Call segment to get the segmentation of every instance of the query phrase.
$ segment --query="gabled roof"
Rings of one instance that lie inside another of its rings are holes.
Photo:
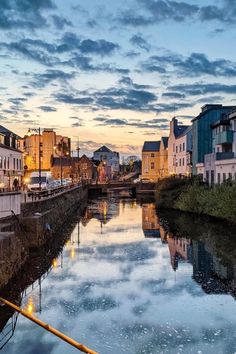
[[[175,125],[174,132],[175,138],[177,138],[184,133],[184,131],[188,129],[190,127],[187,125],[177,125],[176,127]]]
[[[0,126],[0,133],[6,135],[11,135],[17,138],[19,138],[19,136],[8,129],[1,125]]]
[[[95,151],[93,152],[95,153],[99,152],[103,153],[107,153],[112,152],[108,147],[104,146],[101,147]]]
[[[145,141],[143,147],[142,151],[145,152],[156,152],[160,151],[160,141]]]
[[[189,126],[183,126],[184,128],[182,131],[177,137],[178,138],[182,137],[187,134],[192,130],[192,126],[191,125]]]
[[[170,138],[166,137],[162,137],[161,139],[163,143],[165,149],[166,148],[168,147],[168,139]]]

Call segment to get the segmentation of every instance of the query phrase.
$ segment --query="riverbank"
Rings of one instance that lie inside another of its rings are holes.
[[[207,215],[218,218],[224,219],[232,223],[236,223],[236,182],[227,182],[223,184],[212,187],[207,186],[195,179],[166,178],[159,182],[156,189],[156,204],[159,209],[173,209],[192,213],[200,215]]]

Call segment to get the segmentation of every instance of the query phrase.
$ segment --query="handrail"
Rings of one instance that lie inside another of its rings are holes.
[[[7,300],[3,299],[5,298],[0,297],[0,301],[4,304],[13,309],[22,315],[51,333],[68,343],[82,352],[89,354],[98,354],[98,352],[96,352],[82,344],[76,341],[54,328],[48,324],[40,320],[26,311],[22,309],[16,305]]]

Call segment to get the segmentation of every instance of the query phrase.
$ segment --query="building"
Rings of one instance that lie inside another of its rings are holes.
[[[168,175],[189,176],[191,173],[192,168],[191,164],[192,144],[192,130],[191,126],[182,125],[178,124],[178,120],[174,117],[170,123],[170,129],[168,143]]]
[[[228,179],[232,180],[236,180],[236,114],[236,110],[227,115],[223,114],[220,120],[211,125],[212,133],[212,153],[205,155],[204,160],[204,164],[201,165],[203,178],[210,186],[216,183],[220,184]]]
[[[233,110],[234,106],[224,106],[220,104],[208,104],[203,106],[201,112],[197,117],[192,120],[192,126],[193,146],[192,161],[193,167],[192,172],[193,170],[193,175],[201,174],[202,176],[204,162],[204,158],[206,154],[212,153],[213,149],[212,130],[211,125],[220,120],[223,114],[229,113]]]
[[[98,164],[97,169],[97,182],[102,183],[107,183],[112,177],[111,165],[110,167],[106,162],[102,161]]]
[[[111,150],[107,147],[105,146],[103,146],[101,147],[93,153],[93,160],[102,162],[101,161],[111,168],[111,178],[113,178],[117,176],[119,174],[120,168],[119,153]]]
[[[168,137],[162,137],[160,143],[160,155],[159,172],[159,176],[161,179],[167,177],[168,175]]]
[[[71,145],[70,138],[61,136],[56,134],[52,129],[44,129],[41,134],[37,133],[32,133],[30,132],[21,139],[19,139],[18,144],[19,149],[23,152],[24,158],[24,163],[25,169],[29,172],[34,171],[39,169],[39,153],[41,156],[41,170],[51,170],[52,158],[54,157],[67,156],[71,156]]]
[[[78,158],[76,157],[53,157],[51,161],[51,167],[50,169],[52,173],[52,178],[56,180],[64,179],[67,178],[71,178],[73,182],[74,181],[77,181],[79,176],[78,169]]]
[[[97,178],[96,177],[97,173],[96,174],[97,168],[91,159],[90,159],[85,155],[83,155],[79,160],[78,167],[79,179],[82,181],[90,181]]]
[[[15,189],[21,186],[22,182],[23,170],[23,159],[22,152],[18,150],[18,144],[17,142],[19,138],[17,135],[6,128],[0,125],[0,190],[2,191]]]
[[[145,141],[143,146],[142,153],[142,178],[148,179],[151,181],[157,181],[160,177],[160,148],[161,142],[159,141]]]

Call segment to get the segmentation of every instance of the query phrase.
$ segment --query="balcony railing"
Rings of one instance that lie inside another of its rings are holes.
[[[225,132],[221,132],[216,135],[214,139],[214,145],[225,144],[229,144],[233,143],[233,131],[223,131]]]

